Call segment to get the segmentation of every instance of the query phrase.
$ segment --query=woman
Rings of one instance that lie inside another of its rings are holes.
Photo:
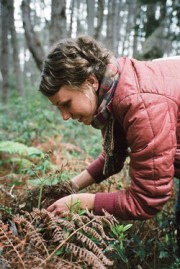
[[[75,203],[79,198],[82,207],[94,210],[95,214],[101,214],[104,209],[110,213],[122,219],[147,219],[152,217],[160,210],[170,197],[172,188],[174,175],[180,177],[180,115],[179,111],[180,105],[180,60],[139,61],[125,57],[117,59],[104,47],[89,36],[82,36],[75,39],[68,39],[60,42],[52,48],[44,62],[40,87],[40,91],[49,98],[52,104],[58,107],[64,120],[73,119],[82,122],[86,125],[90,124],[94,127],[101,129],[104,139],[104,149],[102,153],[87,169],[71,180],[72,184],[78,191],[94,183],[98,183],[121,170],[126,157],[130,155],[130,165],[129,170],[132,184],[127,189],[111,193],[99,193],[95,194],[85,193],[77,193],[58,200],[47,209],[56,214],[60,214],[67,209],[71,202]]]

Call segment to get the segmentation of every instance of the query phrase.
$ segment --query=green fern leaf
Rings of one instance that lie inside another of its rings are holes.
[[[34,155],[35,156],[42,156],[43,154],[44,153],[40,150],[34,147],[29,147],[21,143],[12,141],[1,141],[0,144],[0,152],[3,152],[11,154],[17,154],[23,156],[28,156],[30,157]]]

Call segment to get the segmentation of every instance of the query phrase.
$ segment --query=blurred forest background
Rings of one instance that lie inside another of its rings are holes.
[[[75,37],[80,34],[88,34],[103,42],[107,47],[113,51],[115,55],[120,55],[134,57],[138,59],[149,59],[167,56],[172,56],[180,54],[180,4],[179,0],[132,0],[60,0],[0,0],[0,94],[2,102],[6,102],[14,89],[20,97],[25,95],[26,85],[29,83],[32,88],[37,90],[42,62],[47,50],[52,44],[60,39],[68,37]]]

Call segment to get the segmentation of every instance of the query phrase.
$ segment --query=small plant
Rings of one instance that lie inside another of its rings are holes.
[[[86,210],[81,209],[81,202],[79,198],[76,202],[73,202],[73,197],[71,200],[71,203],[68,209],[70,213],[74,213],[77,214],[82,215],[86,213]]]
[[[126,256],[125,255],[125,248],[124,243],[127,236],[126,231],[130,229],[132,226],[132,224],[122,225],[116,224],[116,225],[112,227],[112,231],[114,236],[116,239],[111,246],[115,249],[116,255],[116,260],[118,257],[122,260],[127,264],[128,262],[128,260]]]

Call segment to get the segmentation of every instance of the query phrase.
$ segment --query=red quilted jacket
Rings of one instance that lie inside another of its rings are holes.
[[[127,156],[127,151],[130,158],[130,170],[131,184],[128,189],[110,193],[97,193],[95,197],[95,214],[101,214],[103,208],[112,214],[122,219],[146,219],[154,216],[170,198],[174,175],[180,178],[180,115],[179,111],[180,107],[180,60],[138,61],[134,59],[124,58],[119,58],[120,68],[120,77],[112,103],[110,104],[109,108],[115,119],[115,128],[114,132],[115,148],[119,157],[118,164],[115,171],[119,172],[123,167],[123,164]],[[105,179],[102,173],[104,164],[104,152],[86,169],[98,183]]]

